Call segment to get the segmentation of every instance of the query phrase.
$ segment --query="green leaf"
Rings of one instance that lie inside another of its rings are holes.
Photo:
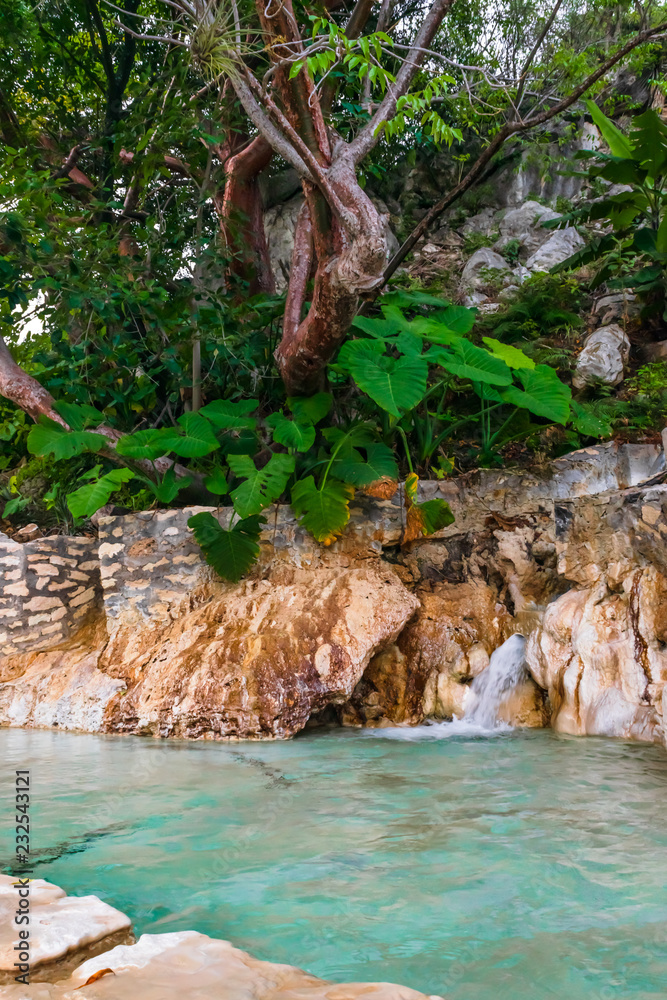
[[[558,377],[557,373],[547,365],[537,365],[534,371],[519,371],[519,377],[524,387],[523,391],[514,385],[501,392],[505,401],[521,408],[527,409],[534,414],[562,424],[567,423],[570,413],[571,391]]]
[[[172,503],[180,491],[188,487],[192,481],[192,476],[186,476],[177,478],[173,467],[170,467],[159,482],[153,482],[146,479],[147,484],[159,502],[166,505]]]
[[[183,433],[179,433],[179,428],[167,428],[163,429],[164,434],[163,441],[166,451],[173,452],[181,457],[189,458],[202,457],[219,448],[220,446],[212,430],[209,422],[198,412],[190,412],[182,415],[177,421]]]
[[[280,413],[273,413],[267,419],[267,424],[273,428],[273,438],[277,443],[301,452],[309,451],[315,441],[316,433],[315,428],[312,423],[301,423],[292,420]]]
[[[222,468],[217,467],[211,474],[204,479],[204,484],[207,490],[212,493],[221,496],[227,494],[229,489],[226,477]]]
[[[195,538],[202,549],[207,563],[224,579],[236,583],[247,573],[257,560],[260,552],[259,540],[261,535],[262,525],[266,523],[266,519],[255,515],[239,521],[229,530],[223,529],[210,512],[201,512],[188,518],[188,526],[193,530]]]
[[[597,416],[589,407],[574,400],[571,401],[572,419],[572,424],[576,431],[585,436],[589,436],[597,438],[605,438],[610,436],[612,432],[612,426],[610,421],[606,418]]]
[[[423,523],[423,535],[429,535],[455,522],[455,518],[448,503],[443,499],[438,498],[415,504],[415,506],[420,513]]]
[[[375,442],[365,446],[367,457],[366,462],[362,458],[361,453],[354,448],[350,448],[349,452],[343,452],[332,465],[332,473],[338,479],[359,488],[366,488],[384,478],[397,479],[398,475],[398,467],[392,450],[381,442]]]
[[[216,400],[206,405],[200,409],[199,413],[207,418],[218,430],[241,429],[254,430],[257,422],[255,418],[248,416],[257,409],[259,402],[255,399],[235,401],[225,400]]]
[[[416,406],[424,396],[426,389],[428,366],[423,357],[414,355],[402,356],[397,359],[384,354],[384,344],[379,341],[348,341],[340,350],[338,362],[353,377],[359,388],[387,412],[396,417]]]
[[[593,101],[587,99],[586,104],[593,120],[603,137],[613,155],[623,159],[631,159],[633,155],[633,146],[631,142],[617,127],[597,106]]]
[[[504,361],[494,356],[487,351],[472,344],[468,340],[461,339],[451,346],[451,351],[441,351],[437,356],[438,363],[449,372],[460,378],[500,386],[510,385],[512,381],[511,371]]]
[[[451,305],[446,310],[435,313],[429,318],[430,322],[442,326],[456,334],[464,335],[470,332],[473,328],[477,318],[477,310],[461,306]]]
[[[73,431],[78,431],[83,430],[89,427],[95,427],[102,423],[105,419],[104,415],[93,407],[86,404],[75,404],[64,401],[56,401],[54,404],[54,409],[66,422]]]
[[[665,207],[665,212],[659,227],[656,233],[656,250],[660,253],[667,253],[667,204]]]
[[[32,427],[27,439],[27,447],[29,452],[39,457],[44,457],[52,454],[55,460],[70,458],[88,452],[97,452],[109,444],[104,436],[91,431],[81,430],[77,431],[67,430],[59,424],[46,417],[40,417],[40,422]]]
[[[634,157],[648,173],[649,177],[654,179],[667,170],[667,126],[655,109],[650,109],[633,119],[633,128],[631,136]],[[631,183],[637,184],[637,177]]]
[[[5,504],[2,516],[6,518],[14,514],[21,512],[30,502],[30,498],[24,498],[19,496],[11,499]]]
[[[309,422],[315,425],[326,416],[330,412],[333,402],[333,398],[331,394],[326,392],[321,392],[309,397],[288,397],[287,404],[294,415],[295,419],[301,423],[305,423]]]
[[[134,478],[134,473],[129,469],[122,468],[113,470],[95,481],[87,484],[67,495],[67,505],[74,518],[89,517],[107,503],[112,493],[118,490],[126,483]]]
[[[502,360],[510,368],[515,370],[524,369],[534,370],[535,366],[535,362],[519,349],[501,342],[493,338],[485,337],[482,339],[494,356]]]
[[[295,461],[293,456],[282,454],[274,454],[266,465],[261,469],[257,469],[252,458],[247,455],[228,455],[229,466],[234,475],[245,480],[230,493],[237,514],[243,518],[257,514],[267,506],[279,498],[283,492],[295,467]]]
[[[347,484],[331,479],[319,490],[312,475],[297,482],[292,489],[291,498],[292,507],[300,522],[313,536],[316,540],[328,546],[341,534],[349,519],[349,503],[355,494],[353,488]]]
[[[163,430],[151,429],[144,429],[122,437],[117,441],[116,450],[119,455],[132,459],[153,461],[164,455],[170,450],[166,442],[171,438],[170,433]]]

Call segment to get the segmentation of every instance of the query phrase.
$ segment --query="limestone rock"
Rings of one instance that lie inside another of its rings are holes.
[[[557,265],[562,263],[584,245],[584,240],[573,227],[568,227],[562,230],[554,232],[549,239],[526,260],[526,266],[530,271],[546,272]]]
[[[302,729],[311,715],[349,698],[373,655],[396,638],[419,604],[388,566],[371,562],[354,568],[324,567],[307,570],[286,570],[276,578],[246,581],[238,585],[221,585],[213,597],[191,611],[183,610],[175,621],[138,630],[133,620],[118,624],[105,655],[108,670],[126,681],[129,689],[107,713],[106,730],[181,737],[290,737]]]
[[[493,248],[501,252],[511,240],[518,240],[521,245],[530,255],[550,239],[551,231],[542,227],[540,223],[560,217],[558,213],[547,207],[530,199],[519,207],[509,210],[500,221],[499,226],[500,236]]]
[[[154,935],[145,934],[132,946],[121,946],[83,963],[68,980],[57,985],[37,987],[29,992],[39,1000],[73,1000],[74,993],[83,1000],[179,1000],[186,997],[199,1000],[336,1000],[428,1000],[425,995],[409,988],[386,983],[332,984],[293,967],[258,960],[225,941],[212,939],[193,930]],[[25,995],[15,985],[4,990],[7,1000],[22,1000]]]
[[[630,343],[623,329],[617,324],[612,324],[598,328],[588,337],[577,361],[573,382],[575,387],[580,388],[589,383],[598,381],[608,385],[617,385],[623,380],[624,368],[629,356]]]
[[[118,942],[120,934],[127,941],[133,940],[128,934],[131,926],[130,918],[93,895],[83,897],[67,896],[62,889],[41,879],[33,879],[29,885],[30,923],[29,949],[31,972],[38,978],[49,973],[43,967],[57,962],[72,953],[79,954],[88,946],[105,941],[110,942],[109,947]],[[18,941],[18,928],[14,922],[14,915],[19,903],[18,889],[14,887],[15,878],[0,874],[0,978],[0,982],[11,982],[16,974],[14,967],[17,957],[14,948]]]
[[[504,272],[508,270],[509,266],[506,260],[493,250],[486,248],[481,248],[470,257],[461,275],[460,288],[464,291],[469,293],[481,290],[488,282],[488,276],[483,272],[490,271]]]

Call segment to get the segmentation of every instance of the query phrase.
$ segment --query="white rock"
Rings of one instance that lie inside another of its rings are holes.
[[[460,285],[461,289],[469,292],[478,290],[484,287],[488,280],[482,272],[492,270],[503,272],[509,269],[507,261],[497,253],[487,248],[481,248],[472,255],[466,264],[461,276]]]
[[[65,982],[43,987],[37,996],[42,1000],[74,1000],[75,994],[83,1000],[179,1000],[186,998],[202,1000],[338,1000],[427,1000],[423,994],[403,986],[384,983],[333,984],[319,979],[294,967],[257,960],[226,941],[212,939],[193,930],[155,935],[144,934],[135,945],[117,947],[85,962]],[[6,1000],[23,1000],[24,994],[15,987],[7,987],[3,995]],[[90,985],[84,986],[93,975],[111,969]]]
[[[30,968],[58,960],[69,953],[131,927],[130,918],[93,895],[82,897],[67,896],[62,889],[43,880],[31,880],[29,887],[30,919]],[[0,971],[12,971],[16,960],[15,946],[18,940],[14,916],[19,903],[18,889],[14,886],[15,878],[0,874]]]
[[[599,328],[587,338],[584,348],[578,358],[572,384],[578,389],[592,382],[600,382],[610,385],[616,385],[623,380],[624,366],[629,357],[630,343],[623,329],[616,323]]]
[[[550,230],[542,228],[542,222],[560,217],[559,213],[535,201],[529,200],[519,207],[508,211],[499,223],[500,237],[494,248],[498,250],[503,250],[511,240],[517,239],[531,254],[548,241],[551,235]]]
[[[578,249],[584,245],[584,240],[573,227],[568,227],[562,230],[557,231],[534,253],[526,260],[526,267],[532,271],[548,271],[568,258]]]

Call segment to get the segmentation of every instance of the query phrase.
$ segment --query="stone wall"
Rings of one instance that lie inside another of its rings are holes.
[[[101,604],[101,590],[97,540],[89,537],[52,536],[21,544],[14,542],[0,533],[0,653],[4,656],[46,649],[56,646],[80,628],[89,613]]]

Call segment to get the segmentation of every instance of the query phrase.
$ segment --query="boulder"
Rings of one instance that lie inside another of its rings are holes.
[[[526,261],[526,267],[532,272],[548,272],[552,268],[562,263],[584,245],[584,240],[573,227],[568,227],[562,230],[554,232],[545,243],[538,248]]]
[[[73,1000],[75,990],[82,1000],[180,1000],[185,997],[201,1000],[335,1000],[429,1000],[425,995],[409,988],[387,983],[362,983],[334,984],[320,979],[294,967],[257,960],[226,941],[213,939],[192,930],[159,934],[144,934],[133,946],[120,946],[85,962],[65,981],[54,985],[31,988],[29,995],[37,1000]],[[25,1000],[25,988],[13,985],[4,989],[5,1000]]]
[[[209,599],[179,613],[175,619],[138,629],[132,615],[117,624],[105,654],[108,672],[125,679],[127,690],[107,712],[104,727],[110,731],[199,738],[242,737],[291,737],[303,728],[311,715],[349,698],[374,654],[394,641],[419,605],[389,566],[370,561],[357,567],[324,566],[301,570],[287,567],[270,578],[247,580],[238,585],[220,585]]]
[[[481,248],[472,255],[466,264],[460,279],[460,289],[467,293],[479,291],[488,283],[489,277],[483,272],[494,271],[501,273],[508,270],[509,266],[506,260],[493,250],[486,248]]]
[[[612,324],[598,328],[588,337],[578,358],[572,384],[577,388],[581,388],[590,383],[599,382],[613,386],[623,381],[624,367],[628,360],[630,349],[630,343],[623,329],[617,324]]]
[[[31,980],[35,982],[64,978],[75,965],[94,954],[119,944],[133,942],[130,918],[93,895],[82,897],[67,896],[62,889],[41,879],[30,879],[27,890],[20,886],[20,891],[28,893],[30,919],[29,960]],[[0,874],[0,983],[12,982],[17,973],[14,964],[17,960],[18,927],[14,922],[14,916],[19,906],[19,890],[13,877]]]
[[[500,237],[494,246],[496,250],[502,251],[511,240],[518,240],[527,253],[532,254],[551,238],[551,231],[542,227],[543,222],[560,217],[558,213],[534,200],[530,200],[516,208],[508,210],[499,223]]]

